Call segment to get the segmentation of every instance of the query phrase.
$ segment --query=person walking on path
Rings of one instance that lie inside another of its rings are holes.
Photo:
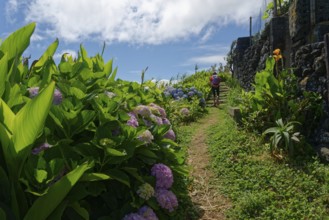
[[[219,87],[221,79],[217,74],[218,73],[214,72],[213,73],[210,78],[210,83],[213,96],[213,102],[215,107],[219,105]]]

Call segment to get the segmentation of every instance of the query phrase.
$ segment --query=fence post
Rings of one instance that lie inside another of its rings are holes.
[[[325,34],[324,36],[325,48],[325,60],[326,66],[327,82],[327,100],[329,103],[329,34]]]

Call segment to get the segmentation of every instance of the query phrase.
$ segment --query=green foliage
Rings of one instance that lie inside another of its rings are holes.
[[[294,125],[300,123],[296,122],[287,122],[285,125],[282,120],[283,119],[278,119],[276,122],[277,127],[271,127],[264,131],[263,135],[271,134],[270,141],[270,150],[273,152],[279,152],[282,148],[285,152],[289,152],[290,156],[294,154],[294,142],[300,142],[299,137],[300,133],[298,132],[294,132]]]
[[[328,209],[329,181],[329,169],[327,165],[320,163],[318,159],[310,156],[306,157],[299,157],[293,160],[284,159],[279,162],[269,155],[259,136],[239,129],[233,120],[222,111],[220,111],[219,115],[221,123],[209,128],[209,144],[214,161],[213,166],[221,183],[220,188],[221,192],[231,200],[232,205],[226,214],[228,219],[319,219],[325,219],[329,214]]]
[[[273,127],[275,121],[281,118],[285,121],[297,121],[302,124],[308,124],[308,127],[301,128],[301,133],[307,137],[312,133],[310,133],[315,127],[322,115],[322,111],[321,96],[316,93],[299,90],[297,79],[294,74],[284,69],[277,77],[274,76],[273,71],[275,63],[274,58],[268,58],[267,62],[266,69],[256,74],[255,78],[254,91],[246,92],[242,92],[242,99],[240,103],[240,107],[243,120],[246,127],[261,133],[269,127]]]
[[[286,14],[289,10],[289,8],[292,2],[291,0],[274,0],[276,1],[278,17],[279,16]],[[262,19],[267,19],[273,14],[274,8],[275,7],[273,1],[270,1],[267,6],[262,17]]]
[[[0,46],[0,181],[0,217],[20,219],[122,219],[124,215],[136,211],[145,204],[151,207],[162,220],[181,215],[177,212],[170,213],[160,206],[154,197],[148,200],[141,198],[137,192],[139,186],[146,182],[155,188],[155,177],[151,175],[151,167],[158,162],[169,166],[177,179],[171,190],[181,198],[186,198],[187,193],[180,184],[188,174],[184,166],[185,156],[173,135],[168,137],[169,131],[173,131],[175,122],[164,124],[162,120],[171,115],[169,100],[163,95],[163,91],[150,81],[139,83],[116,79],[117,68],[113,68],[112,60],[105,62],[100,54],[90,57],[82,44],[76,61],[68,53],[63,55],[58,65],[54,62],[53,58],[59,43],[58,38],[49,46],[41,57],[33,63],[29,70],[21,61],[21,55],[27,47],[35,26],[34,22],[9,36]],[[141,137],[146,131],[153,136],[149,143]],[[138,111],[137,107],[148,108],[149,115],[144,115]],[[138,125],[131,126],[128,122],[133,118]],[[187,104],[188,108],[195,112],[194,107]]]

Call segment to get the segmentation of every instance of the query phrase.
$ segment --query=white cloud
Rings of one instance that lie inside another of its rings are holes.
[[[61,58],[63,54],[67,54],[71,55],[73,59],[77,58],[78,56],[77,52],[72,50],[62,50],[61,52],[57,53],[55,53],[53,57],[55,60],[60,59],[61,59]]]
[[[249,17],[258,13],[263,1],[257,0],[242,1],[240,0],[110,0],[99,0],[95,1],[87,0],[81,0],[77,1],[71,0],[30,0],[27,5],[27,0],[21,0],[19,4],[26,4],[26,16],[25,20],[28,22],[35,21],[37,24],[37,28],[41,29],[46,34],[50,34],[66,41],[75,42],[80,42],[87,39],[89,40],[113,42],[113,41],[124,42],[135,44],[159,44],[188,38],[192,36],[197,36],[202,35],[204,40],[211,36],[213,29],[225,25],[232,22],[247,25]],[[17,3],[17,0],[11,0],[6,5]]]
[[[11,23],[14,23],[16,20],[14,14],[17,12],[18,8],[18,4],[17,0],[9,0],[5,7],[5,12],[6,20]]]
[[[205,65],[210,65],[217,64],[221,63],[224,64],[227,62],[224,59],[225,56],[224,55],[220,55],[214,54],[212,55],[207,55],[203,56],[193,57],[189,59],[188,63],[192,64]]]

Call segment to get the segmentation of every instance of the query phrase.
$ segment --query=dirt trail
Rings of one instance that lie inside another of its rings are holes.
[[[217,188],[216,177],[211,168],[211,157],[208,151],[208,147],[206,143],[207,134],[207,130],[209,127],[219,123],[218,112],[218,108],[209,108],[209,115],[200,120],[197,128],[190,144],[188,152],[188,163],[191,168],[191,175],[193,179],[192,186],[190,190],[190,195],[194,204],[196,204],[200,209],[201,215],[200,220],[220,220],[225,219],[224,212],[226,209],[230,207],[230,202],[224,196],[220,195]]]

